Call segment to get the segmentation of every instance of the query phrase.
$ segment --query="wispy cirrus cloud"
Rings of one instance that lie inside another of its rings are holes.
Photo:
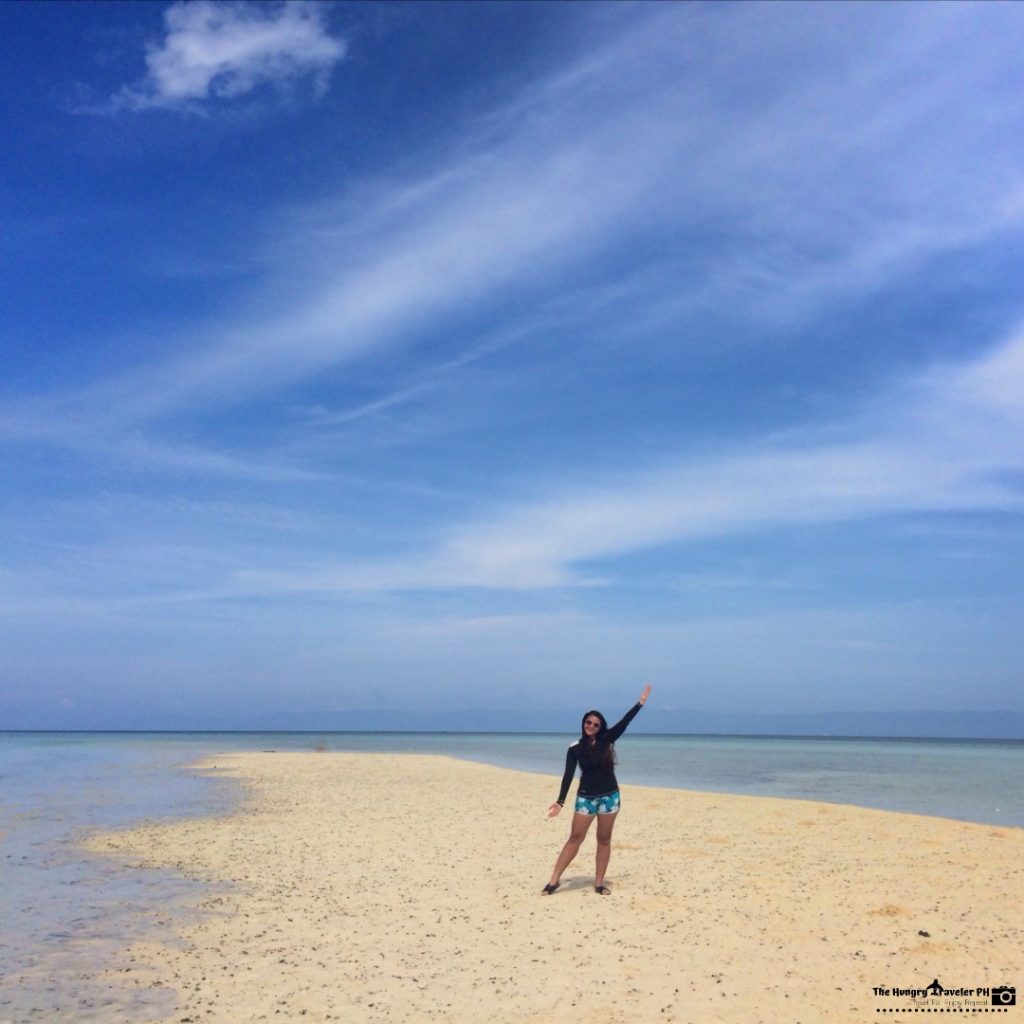
[[[517,97],[424,161],[429,166],[364,184],[279,223],[281,264],[269,266],[257,315],[240,305],[223,321],[161,347],[165,354],[91,388],[16,409],[7,418],[7,434],[100,449],[155,469],[285,479],[289,473],[261,456],[237,456],[159,441],[161,418],[247,402],[400,343],[413,347],[443,332],[447,318],[495,302],[536,310],[560,296],[606,295],[605,284],[621,290],[622,301],[605,328],[628,335],[655,308],[668,323],[701,304],[756,319],[807,317],[920,269],[931,259],[1017,228],[1021,217],[1020,176],[1006,159],[1007,127],[1020,115],[988,70],[965,82],[953,72],[952,52],[985,52],[971,67],[997,67],[1011,43],[973,36],[971,13],[956,7],[919,22],[912,8],[885,9],[889,32],[846,8],[812,8],[798,26],[769,7],[678,17],[675,8],[654,8],[600,49]],[[966,460],[947,467],[917,426],[904,436],[874,426],[847,443],[751,443],[745,451],[680,465],[635,468],[608,487],[583,485],[575,495],[548,496],[488,524],[454,526],[436,549],[401,565],[345,566],[346,585],[376,589],[446,585],[531,587],[580,581],[579,564],[660,543],[804,516],[841,517],[862,509],[925,507],[941,495],[956,506],[958,477],[979,455],[980,445],[957,432]],[[150,55],[161,95],[184,97],[253,87],[265,69],[290,74],[299,66],[275,59],[275,45],[325,31],[315,11],[302,4],[271,8],[221,7],[204,2],[169,8],[167,42]],[[416,382],[323,418],[337,424],[420,397],[427,388]],[[952,100],[967,106],[984,95],[988,118],[954,137],[936,131]],[[627,286],[614,254],[640,234],[647,239]],[[478,339],[444,351],[437,365],[458,366]],[[684,239],[702,230],[713,236],[691,264]],[[842,82],[819,72],[834,58],[844,64]],[[981,424],[992,410],[977,402],[966,411]],[[912,404],[916,424],[939,405]],[[570,302],[563,325],[571,327],[580,310]],[[326,590],[336,585],[332,571],[318,574]],[[300,572],[295,586],[320,586]]]
[[[757,322],[798,321],[924,268],[931,259],[1018,229],[1024,218],[1020,178],[1003,141],[1020,112],[987,75],[965,82],[953,73],[965,47],[985,48],[985,61],[1000,66],[991,39],[972,41],[970,12],[948,11],[919,23],[911,10],[886,11],[891,46],[868,20],[834,9],[809,13],[802,34],[771,12],[747,9],[687,19],[656,9],[603,49],[520,96],[422,159],[423,167],[346,189],[341,198],[275,224],[280,259],[261,284],[258,319],[243,311],[171,347],[176,355],[109,381],[95,401],[133,418],[228,400],[234,404],[398,344],[416,344],[454,312],[519,297],[533,304],[569,287],[606,287],[601,268],[641,235],[648,237],[641,278],[656,285],[638,289],[626,320],[659,308],[667,318],[693,308],[723,308]],[[985,123],[951,137],[941,129],[951,102],[967,108],[984,97]],[[817,68],[833,50],[847,64],[841,83],[822,79]],[[730,61],[707,59],[698,49],[727,37]],[[687,260],[689,233],[722,239],[699,246],[700,260]],[[780,62],[794,72],[783,82],[770,78]],[[805,49],[812,28],[819,30],[818,52]],[[911,32],[916,46],[907,52],[901,43]]]
[[[886,9],[890,33],[842,8],[808,9],[801,32],[768,7],[679,18],[675,9],[653,9],[600,49],[529,89],[425,158],[426,166],[346,188],[339,197],[274,221],[276,241],[255,301],[241,294],[228,317],[159,344],[162,353],[94,385],[12,404],[0,429],[7,437],[102,451],[129,464],[230,476],[288,477],[265,453],[228,453],[196,432],[187,447],[160,428],[161,418],[244,404],[375,353],[432,340],[453,316],[496,302],[526,310],[504,328],[510,334],[548,308],[548,329],[557,328],[561,300],[564,335],[580,334],[580,296],[621,298],[586,331],[637,336],[652,321],[673,325],[694,310],[717,309],[759,323],[806,318],[916,272],[935,258],[1019,228],[1023,213],[1020,176],[1008,160],[1004,142],[1018,114],[1006,89],[993,85],[1005,43],[973,37],[970,10],[948,9],[919,23],[912,8]],[[167,38],[151,51],[149,89],[156,104],[250,88],[276,74],[323,73],[345,48],[326,34],[320,7],[299,3],[255,8],[202,1],[169,7]],[[938,130],[952,102],[970,108],[984,97],[987,118],[954,136]],[[424,393],[421,376],[352,410],[393,408]],[[966,81],[952,72],[963,47],[985,53],[970,66],[985,69]],[[615,258],[640,234],[649,240],[626,274]],[[842,85],[816,72],[831,54],[845,63]],[[444,351],[438,365],[456,365],[478,340]],[[720,241],[688,244],[690,233],[708,232]],[[793,72],[783,82],[769,73],[782,62]],[[902,48],[911,29],[916,45]]]
[[[124,422],[117,413],[89,403],[81,404],[73,398],[69,400],[42,401],[32,400],[0,407],[0,439],[10,444],[40,443],[81,454],[95,464],[184,477],[223,477],[266,482],[288,482],[317,479],[320,475],[315,470],[295,465],[268,454],[255,455],[233,452],[216,445],[197,443],[145,433]]]
[[[524,50],[508,54],[509,7],[409,5],[382,29],[379,7],[199,2],[151,8],[158,35],[102,112],[144,116],[77,122],[73,146],[29,192],[71,202],[107,193],[114,167],[125,185],[120,221],[80,242],[75,267],[108,253],[110,273],[57,276],[48,262],[29,274],[0,416],[6,486],[0,494],[4,643],[18,679],[78,679],[82,691],[149,686],[155,674],[198,707],[220,689],[250,709],[256,680],[274,680],[286,701],[375,688],[465,706],[486,678],[495,700],[549,694],[556,679],[580,695],[647,670],[675,689],[690,667],[724,700],[761,705],[866,693],[879,707],[947,700],[988,674],[993,707],[1018,701],[1024,336],[1008,329],[1024,315],[1012,270],[1024,221],[1018,76],[1024,18],[1014,5],[575,5],[567,18],[546,4],[515,28]],[[259,131],[267,95],[316,94],[345,55],[332,10],[362,42],[346,95],[289,107],[287,131]],[[246,120],[245,167],[215,121],[143,115],[168,110]],[[106,4],[98,14],[133,39],[140,7]],[[63,138],[57,121],[20,139]],[[911,535],[920,525],[948,527],[948,536]]]
[[[532,580],[538,586],[587,582],[586,563],[663,545],[739,534],[762,529],[904,513],[993,509],[1020,510],[1024,505],[1024,332],[1017,333],[978,359],[936,367],[897,385],[871,400],[853,422],[824,424],[797,439],[777,438],[638,473],[623,473],[616,481],[522,507],[511,516],[471,528],[449,540],[436,564],[471,566],[482,579]]]
[[[346,55],[346,43],[328,33],[324,18],[326,6],[302,0],[263,4],[222,0],[179,0],[164,12],[165,35],[159,42],[148,45],[146,56],[147,73],[142,80],[124,87],[114,95],[107,110],[197,109],[204,100],[237,98],[262,86],[283,87],[301,80],[311,80],[315,91],[325,90],[333,66]]]
[[[186,604],[307,595],[342,598],[422,591],[526,591],[605,586],[615,582],[615,559],[668,546],[873,517],[935,512],[1021,511],[1024,507],[1024,330],[975,359],[937,365],[897,383],[869,401],[851,419],[819,424],[812,434],[756,439],[744,444],[647,467],[606,467],[599,478],[577,480],[571,489],[537,481],[537,490],[476,519],[419,529],[399,557],[388,553],[387,543],[376,558],[331,559],[327,533],[320,540],[313,564],[284,548],[261,566],[260,546],[239,547],[236,540],[211,561],[196,547],[193,563],[203,565],[204,583],[182,587],[152,577],[145,596],[132,602]],[[117,552],[116,561],[140,561],[130,550]],[[174,548],[175,580],[180,576],[181,554]],[[244,509],[226,509],[233,517],[254,515]],[[160,554],[145,559],[160,566]]]
[[[600,585],[602,572],[591,564],[662,546],[739,535],[760,530],[907,513],[1023,509],[1024,500],[1024,335],[1021,331],[979,359],[937,367],[900,384],[870,402],[855,421],[820,426],[814,435],[798,440],[773,439],[641,471],[606,471],[604,481],[525,500],[491,520],[458,525],[434,550],[395,561],[338,564],[291,571],[247,570],[236,575],[237,591],[337,593],[453,588],[534,589]]]

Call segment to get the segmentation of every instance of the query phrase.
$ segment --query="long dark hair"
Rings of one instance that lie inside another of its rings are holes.
[[[584,714],[581,723],[581,749],[592,751],[593,760],[603,768],[613,769],[616,762],[614,744],[608,741],[607,737],[608,727],[606,719],[600,711],[590,710]],[[590,739],[585,730],[583,723],[592,716],[597,718],[601,723],[591,748]]]

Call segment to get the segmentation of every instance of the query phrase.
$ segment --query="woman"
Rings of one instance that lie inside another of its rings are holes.
[[[549,809],[548,817],[556,817],[562,808],[578,764],[582,772],[576,800],[570,835],[557,860],[549,882],[542,891],[548,896],[559,888],[562,873],[575,857],[594,817],[598,818],[595,889],[599,895],[610,895],[610,890],[603,884],[610,857],[610,840],[616,816],[620,807],[620,796],[614,770],[615,761],[614,744],[645,703],[651,691],[651,686],[647,685],[636,703],[617,724],[609,728],[602,713],[592,710],[583,716],[581,738],[568,748],[565,769],[558,799]]]

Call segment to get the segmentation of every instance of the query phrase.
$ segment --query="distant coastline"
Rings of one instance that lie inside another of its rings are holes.
[[[579,708],[531,711],[480,709],[426,711],[397,709],[316,710],[252,716],[194,715],[106,708],[91,713],[80,710],[49,714],[8,714],[0,718],[0,731],[41,732],[125,732],[248,733],[275,732],[560,734],[577,730]],[[1024,740],[1024,712],[1006,711],[889,711],[871,712],[763,713],[668,710],[657,708],[643,723],[637,722],[634,732],[648,735],[839,739]]]
[[[23,729],[0,729],[0,735],[53,736],[79,735],[83,737],[121,736],[156,737],[279,736],[314,737],[337,736],[398,736],[563,737],[566,731],[544,730],[529,731],[436,729],[253,729],[179,729],[117,728],[77,729],[27,728]],[[962,745],[966,744],[993,745],[1024,745],[1024,737],[932,736],[913,736],[895,735],[877,736],[852,734],[726,733],[669,732],[636,730],[634,735],[648,738],[677,739],[765,741],[830,741],[856,743],[909,743]]]

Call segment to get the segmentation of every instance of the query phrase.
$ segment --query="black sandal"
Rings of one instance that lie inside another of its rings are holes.
[[[595,886],[595,892],[603,896],[611,894],[611,890],[603,885]]]
[[[542,891],[542,894],[549,895],[553,894],[560,886],[560,881],[559,883],[549,884],[545,885]]]

